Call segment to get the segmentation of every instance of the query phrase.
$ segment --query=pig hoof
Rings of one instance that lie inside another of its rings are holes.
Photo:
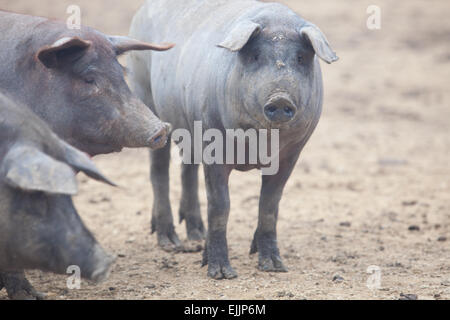
[[[0,281],[3,285],[7,292],[9,299],[14,300],[42,300],[46,298],[45,294],[36,291],[33,287],[28,281],[25,277],[24,273],[2,273],[0,276]]]
[[[161,223],[156,219],[152,217],[152,233],[157,232],[157,238],[158,244],[160,248],[167,252],[178,252],[182,251],[182,245],[175,231],[175,229],[172,223]]]
[[[205,232],[203,228],[193,228],[191,229],[187,228],[188,239],[192,241],[203,241],[205,238]]]
[[[266,272],[288,272],[288,269],[285,267],[279,254],[279,251],[276,245],[276,238],[267,237],[260,236],[256,231],[251,247],[250,254],[254,254],[259,252],[259,257],[258,270]]]
[[[259,261],[258,269],[261,271],[266,272],[288,272],[288,270],[284,265],[280,257],[278,256],[273,256],[270,258],[260,258]]]
[[[166,234],[158,234],[158,244],[161,248],[162,249],[167,252],[178,252],[183,251],[183,247],[175,231],[173,231]]]
[[[31,287],[31,290],[27,289],[21,289],[10,294],[8,291],[8,297],[12,300],[44,300],[47,296],[43,293],[36,291]]]
[[[211,265],[211,263],[208,267],[208,276],[213,279],[217,280],[228,279],[232,279],[237,278],[238,275],[230,265],[225,265],[223,266],[219,264],[215,264]]]
[[[191,253],[200,252],[202,249],[203,251],[203,241],[190,240],[186,240],[183,244],[183,252],[186,253]]]
[[[189,214],[191,215],[185,214],[184,210],[180,210],[179,214],[180,218],[180,223],[184,220],[186,220],[186,227],[188,238],[189,240],[196,241],[201,241],[205,239],[206,235],[205,229],[201,218],[200,211],[195,211],[195,214]]]

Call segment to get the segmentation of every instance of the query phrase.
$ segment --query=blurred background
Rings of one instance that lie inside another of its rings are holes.
[[[144,150],[126,150],[120,154],[96,158],[97,165],[122,188],[112,189],[80,177],[83,187],[75,201],[82,217],[101,243],[119,257],[110,279],[99,287],[83,283],[82,290],[70,291],[65,287],[65,277],[33,271],[29,273],[31,282],[52,299],[100,299],[104,298],[141,299],[398,299],[401,293],[417,294],[421,299],[450,299],[450,78],[450,2],[446,0],[416,0],[400,1],[378,0],[326,0],[304,1],[281,1],[322,29],[340,58],[338,63],[323,66],[325,93],[324,112],[318,128],[307,146],[286,188],[280,210],[278,243],[290,274],[267,274],[256,271],[257,257],[249,257],[248,253],[256,224],[260,177],[258,172],[233,173],[231,180],[231,211],[228,235],[231,261],[241,277],[234,281],[217,282],[207,279],[205,269],[200,269],[201,254],[171,254],[159,250],[149,228],[152,198],[148,175],[148,152]],[[73,1],[61,0],[0,0],[0,9],[66,20],[68,5],[78,5],[81,9],[82,24],[94,27],[105,33],[126,35],[133,15],[143,0],[93,0]],[[172,166],[171,197],[176,221],[180,196],[179,167]],[[367,288],[367,267],[377,265],[381,271],[381,286],[377,291]],[[381,9],[381,30],[369,30],[367,7],[374,4]],[[202,182],[201,207],[205,218],[206,198]],[[177,232],[185,239],[184,225],[177,225]],[[0,292],[0,300],[7,296]]]

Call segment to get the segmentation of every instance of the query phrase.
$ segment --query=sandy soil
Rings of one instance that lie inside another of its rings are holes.
[[[323,67],[325,87],[325,103],[323,117],[288,184],[281,204],[279,224],[279,246],[290,272],[285,274],[266,274],[256,270],[257,258],[248,254],[256,223],[259,183],[259,172],[233,173],[231,180],[232,207],[228,234],[231,262],[240,275],[235,281],[215,281],[207,278],[205,269],[200,268],[201,253],[171,254],[159,250],[149,228],[152,195],[149,182],[148,155],[146,150],[128,150],[118,155],[98,157],[95,163],[123,188],[113,189],[80,177],[82,188],[75,201],[82,217],[104,247],[119,256],[109,280],[96,286],[83,281],[81,290],[67,290],[65,277],[34,271],[27,273],[33,284],[51,299],[353,299],[398,299],[401,293],[417,295],[419,299],[450,299],[450,94],[448,84],[450,72],[450,5],[447,0],[397,1],[316,0],[284,2],[321,27],[342,59],[339,63]],[[67,5],[75,3],[81,5],[83,22],[107,33],[126,34],[131,17],[140,4],[141,0],[113,1],[0,0],[0,8],[64,19]],[[378,32],[366,29],[367,7],[374,3],[382,8],[382,28]],[[176,214],[181,191],[178,166],[172,166],[171,200]],[[372,290],[367,287],[367,267],[377,265],[381,271],[381,288]],[[202,214],[205,218],[206,198],[202,182],[201,193]],[[176,225],[180,238],[186,239],[184,225]],[[6,299],[5,292],[0,292],[0,299]]]

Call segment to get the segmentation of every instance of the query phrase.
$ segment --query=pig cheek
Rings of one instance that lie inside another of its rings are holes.
[[[121,121],[124,117],[122,113],[119,109],[114,106],[114,102],[108,102],[97,109],[96,123],[94,123],[95,130],[92,134],[96,136],[99,143],[105,145],[117,145],[121,137],[123,128],[121,126]]]
[[[255,78],[253,82],[253,86],[250,87],[245,99],[246,101],[246,107],[251,116],[255,119],[261,124],[266,123],[266,119],[264,115],[264,107],[271,93],[267,86],[262,83]],[[268,75],[262,73],[261,76],[265,76],[267,80]]]
[[[264,73],[252,70],[244,66],[239,72],[239,85],[236,85],[236,82],[231,81],[229,85],[230,90],[238,103],[236,104],[243,107],[251,117],[259,122],[264,121],[264,116],[262,112],[263,90],[261,90],[260,83],[262,78],[261,77],[265,76]],[[243,115],[244,119],[247,115]],[[234,80],[234,77],[231,78]]]
[[[41,200],[35,207],[40,211],[32,216],[29,216],[30,220],[25,224],[27,226],[27,233],[31,232],[30,237],[25,243],[29,243],[23,248],[23,253],[34,263],[37,268],[58,273],[64,273],[67,267],[71,264],[75,257],[72,251],[72,247],[80,247],[79,238],[83,238],[84,234],[74,218],[76,212],[68,196],[55,196],[43,195]]]
[[[291,94],[297,103],[299,110],[299,114],[302,115],[309,112],[312,112],[313,106],[312,107],[313,102],[313,98],[316,94],[313,82],[310,76],[309,78],[298,79],[298,83],[294,84],[293,89]]]
[[[94,140],[100,139],[104,132],[108,131],[112,124],[118,117],[118,112],[114,107],[114,102],[109,98],[105,98],[109,96],[100,89],[96,88],[90,92],[89,96],[85,98],[81,101],[82,109],[83,110],[79,115],[78,124],[82,127],[84,132],[89,134],[91,141],[94,137],[98,137]]]
[[[49,208],[47,200],[42,193],[27,194],[18,192],[14,197],[11,208],[14,213],[10,218],[9,231],[11,247],[8,249],[14,253],[15,263],[23,267],[40,268],[44,267],[45,262],[48,257],[43,256],[42,248],[46,246],[45,237],[48,233],[46,221],[49,221]]]

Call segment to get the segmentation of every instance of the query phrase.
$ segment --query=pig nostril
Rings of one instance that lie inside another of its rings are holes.
[[[277,109],[275,108],[277,107],[270,107],[269,110],[270,113],[275,113]]]
[[[276,101],[268,104],[264,107],[264,111],[265,115],[269,121],[274,122],[287,122],[293,119],[296,113],[296,108],[292,104],[287,101],[281,100]]]
[[[154,143],[159,143],[163,138],[163,134],[161,134],[157,136],[151,141]]]
[[[149,141],[151,149],[152,148],[159,148],[165,145],[168,137],[167,128],[165,128],[157,132]]]
[[[294,113],[294,111],[291,107],[287,106],[284,109],[285,114],[289,117],[293,117]]]
[[[266,110],[267,113],[273,115],[271,114],[276,114],[274,113],[278,110],[277,109],[276,107],[272,105],[272,106],[267,107]]]

